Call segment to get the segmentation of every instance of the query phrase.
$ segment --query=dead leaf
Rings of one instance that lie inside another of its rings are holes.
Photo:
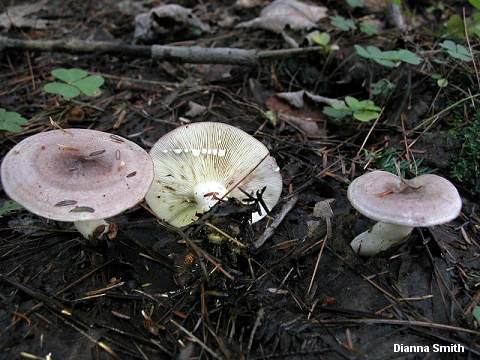
[[[185,116],[192,118],[199,116],[206,112],[207,108],[204,106],[199,104],[192,101],[189,101],[188,106],[189,104],[189,109],[185,114]]]
[[[281,34],[287,25],[294,30],[305,30],[315,28],[318,21],[327,16],[327,8],[320,6],[306,4],[296,0],[275,0],[261,11],[260,16],[250,21],[240,23],[236,27],[243,28],[259,28],[269,30]]]
[[[19,28],[46,29],[50,22],[43,19],[39,19],[33,16],[29,18],[27,17],[43,9],[47,1],[39,1],[31,4],[24,5],[14,6],[7,8],[5,12],[0,15],[0,27],[9,30],[13,26]]]
[[[272,96],[267,99],[265,104],[269,110],[271,110],[277,113],[279,119],[297,127],[304,132],[307,137],[325,137],[325,131],[319,128],[317,122],[325,123],[323,118],[320,112],[306,106],[301,109],[297,109],[279,99],[275,96]]]
[[[304,90],[293,92],[289,92],[277,93],[276,96],[287,101],[291,105],[297,108],[303,108],[305,104],[304,100],[304,96],[306,96],[314,102],[321,104],[326,104],[330,105],[337,101],[334,99],[325,97],[313,94]]]
[[[155,41],[159,36],[171,33],[172,31],[184,28],[191,29],[197,29],[203,32],[209,32],[210,28],[208,24],[203,23],[191,10],[179,5],[171,4],[156,7],[148,12],[139,14],[135,18],[135,26],[134,37],[136,40],[149,41]]]
[[[265,0],[237,0],[234,6],[238,8],[243,8],[247,9],[259,6],[264,4],[265,2]]]

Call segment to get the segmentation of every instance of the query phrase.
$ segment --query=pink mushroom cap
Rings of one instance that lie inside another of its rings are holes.
[[[72,222],[77,221],[97,220],[112,217],[134,206],[143,199],[153,180],[153,164],[149,155],[140,147],[134,143],[118,136],[95,130],[79,129],[50,130],[26,138],[11,149],[4,158],[1,167],[1,178],[4,190],[10,197],[31,212],[43,217],[55,220]]]

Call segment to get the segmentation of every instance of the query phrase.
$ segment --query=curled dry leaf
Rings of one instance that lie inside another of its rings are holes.
[[[210,28],[208,24],[203,23],[192,11],[193,10],[174,4],[157,6],[148,12],[139,14],[135,18],[135,26],[134,37],[136,40],[149,41],[154,41],[161,35],[169,34],[173,31],[182,29],[183,28],[200,30],[202,32],[209,32]]]
[[[200,104],[193,102],[194,101],[189,101],[188,105],[189,107],[188,111],[185,114],[186,117],[193,118],[199,116],[205,113],[207,109],[206,107]]]
[[[47,1],[38,1],[31,4],[22,5],[14,6],[7,8],[4,13],[0,14],[0,27],[8,30],[13,26],[19,28],[46,29],[50,22],[49,20],[39,19],[31,15],[43,9]]]
[[[256,7],[262,5],[267,1],[264,0],[237,0],[235,4],[235,7],[240,8],[251,8]]]
[[[260,16],[250,21],[240,23],[236,27],[253,28],[259,28],[269,30],[280,34],[285,28],[287,26],[294,30],[305,30],[315,28],[318,21],[327,16],[327,8],[320,6],[306,4],[296,0],[275,0],[261,11]]]
[[[306,106],[300,109],[297,109],[282,101],[277,96],[272,96],[266,100],[265,104],[269,110],[275,112],[280,120],[287,122],[303,131],[308,137],[325,137],[325,131],[319,127],[317,123],[324,123],[324,120],[320,112],[309,108]]]
[[[304,90],[294,92],[285,92],[276,94],[277,97],[286,101],[291,105],[297,108],[303,108],[305,104],[304,99],[305,95],[307,97],[315,103],[331,105],[337,101],[334,99],[316,95]]]

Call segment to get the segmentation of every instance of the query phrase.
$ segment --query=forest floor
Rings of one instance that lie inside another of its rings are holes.
[[[96,129],[126,137],[148,150],[164,133],[189,122],[218,121],[239,127],[264,143],[280,167],[284,186],[281,200],[268,217],[253,225],[243,223],[237,205],[220,206],[211,212],[212,221],[227,233],[234,227],[241,229],[237,239],[247,246],[239,250],[228,241],[216,245],[208,241],[208,227],[203,219],[180,231],[158,221],[143,203],[112,219],[119,227],[117,238],[92,245],[67,224],[46,220],[19,208],[7,209],[7,195],[0,189],[0,359],[341,359],[480,359],[480,232],[479,191],[480,131],[478,63],[467,57],[479,50],[478,15],[466,1],[404,1],[399,19],[379,1],[364,1],[364,7],[352,7],[345,1],[315,1],[328,12],[317,24],[319,32],[307,39],[313,30],[287,30],[282,34],[262,29],[234,27],[257,16],[269,1],[188,1],[173,2],[191,9],[201,24],[181,26],[173,19],[157,19],[162,30],[150,43],[184,46],[221,47],[266,50],[319,46],[323,49],[246,65],[170,62],[120,54],[47,52],[8,48],[0,53],[0,107],[29,119],[20,132],[0,132],[0,157],[25,137],[60,126]],[[354,236],[374,224],[352,208],[346,195],[349,182],[370,169],[382,169],[396,173],[396,165],[408,179],[424,172],[445,176],[457,186],[464,202],[461,216],[446,225],[415,229],[408,241],[374,257],[361,258],[348,246]],[[42,7],[24,16],[37,20],[27,26],[3,26],[2,37],[36,40],[76,38],[91,41],[134,43],[134,15],[160,5],[163,1],[58,1],[28,2],[7,0],[0,3],[0,14],[15,5],[40,3]],[[42,86],[53,79],[51,71],[58,68],[80,68],[106,79],[100,96],[67,99],[45,92]],[[331,99],[371,99],[383,111],[374,119],[360,121],[349,114],[341,119],[325,114],[325,103],[303,95],[304,104],[294,104],[275,95],[302,90]],[[384,50],[409,49],[421,62],[394,59],[391,67],[361,56],[353,45],[374,45]],[[463,345],[464,352],[447,354],[394,352],[394,345]],[[314,215],[315,204],[326,200],[333,211],[330,235],[325,220]],[[250,246],[263,235],[269,223],[287,214],[269,239],[259,249]],[[449,38],[466,48],[448,51],[439,44]],[[359,29],[364,20],[377,27],[373,35]],[[466,41],[461,27],[473,30]],[[348,19],[357,26],[348,30]],[[461,29],[454,34],[456,20]]]

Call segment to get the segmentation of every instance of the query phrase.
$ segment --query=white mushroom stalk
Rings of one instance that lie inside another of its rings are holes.
[[[80,221],[75,221],[74,224],[75,228],[81,233],[84,238],[89,239],[93,239],[93,237],[100,238],[109,233],[110,228],[110,224],[103,219],[98,220]]]
[[[363,256],[373,256],[380,252],[387,250],[392,247],[403,242],[410,235],[414,228],[412,227],[402,225],[392,224],[381,222],[377,222],[372,228],[356,236],[350,244],[351,248],[357,253]]]
[[[104,220],[114,216],[132,207],[142,200],[153,179],[153,164],[148,154],[140,147],[134,143],[118,136],[94,130],[80,129],[65,129],[44,132],[28,137],[16,145],[4,158],[1,168],[1,176],[4,189],[11,198],[33,213],[46,218],[60,221],[73,222],[75,226],[84,237],[92,240],[110,232],[113,227]]]
[[[355,209],[370,219],[378,221],[373,227],[354,238],[350,245],[355,252],[363,256],[372,256],[377,254],[405,241],[415,227],[427,227],[446,223],[457,217],[461,211],[462,203],[458,192],[452,183],[442,177],[431,174],[419,176],[410,180],[406,180],[385,171],[374,171],[356,178],[350,185],[348,189],[348,198]]]
[[[166,134],[155,143],[150,152],[154,164],[155,176],[152,185],[145,198],[152,210],[161,219],[177,227],[185,226],[196,220],[200,214],[207,212],[219,201],[232,197],[242,201],[247,197],[245,193],[255,197],[257,192],[266,187],[262,197],[266,207],[252,214],[252,222],[260,220],[277,203],[281,193],[282,181],[277,164],[263,144],[242,130],[226,124],[209,122],[204,122],[182,126]]]

